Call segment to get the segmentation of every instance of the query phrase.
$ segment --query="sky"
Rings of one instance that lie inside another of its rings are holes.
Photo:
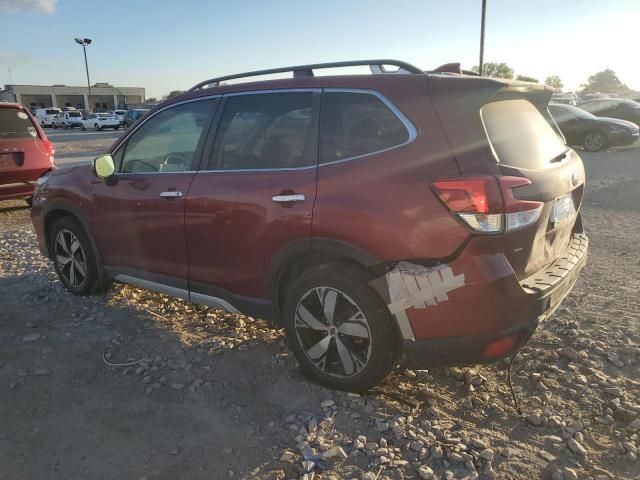
[[[478,64],[481,0],[386,0],[382,1],[328,0],[317,1],[293,0],[236,1],[198,0],[0,0],[0,84],[85,85],[86,81],[81,47],[74,42],[74,37],[88,37],[94,41],[87,49],[91,82],[108,82],[113,85],[145,87],[147,97],[159,97],[171,90],[186,89],[206,78],[246,71],[300,64],[374,58],[391,58],[403,60],[425,69],[431,69],[448,62],[459,62],[467,69]],[[487,0],[485,62],[506,62],[519,74],[532,76],[542,81],[549,75],[559,75],[568,89],[577,89],[590,75],[606,68],[612,68],[629,87],[640,90],[640,68],[637,30],[640,17],[640,0],[541,0],[525,2],[509,0]]]

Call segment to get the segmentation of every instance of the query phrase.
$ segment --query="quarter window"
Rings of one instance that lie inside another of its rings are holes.
[[[202,100],[188,103],[169,108],[157,114],[141,125],[131,136],[119,151],[120,155],[115,156],[120,167],[118,171],[125,173],[164,172],[189,171],[194,168],[195,155],[203,132],[207,128],[213,106],[218,100]]]
[[[323,96],[321,125],[320,162],[324,163],[356,157],[382,151],[403,144],[409,140],[409,133],[403,122],[396,115],[382,100],[373,94],[348,92],[326,92]]]
[[[220,121],[209,168],[228,170],[297,168],[314,164],[315,160],[314,150],[316,146],[314,129],[312,100],[313,92],[285,92],[281,93],[259,93],[227,97],[224,113]]]

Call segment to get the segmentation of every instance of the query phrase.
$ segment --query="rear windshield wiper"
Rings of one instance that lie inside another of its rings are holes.
[[[560,162],[566,157],[569,152],[568,148],[567,150],[566,150],[562,153],[554,157],[550,160],[550,163],[553,163]]]

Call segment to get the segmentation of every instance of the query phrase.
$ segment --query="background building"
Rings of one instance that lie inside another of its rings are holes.
[[[117,108],[125,108],[129,105],[136,105],[145,102],[145,89],[137,87],[115,87],[105,83],[97,83],[91,87],[91,103],[89,99],[89,91],[88,87],[57,85],[48,86],[32,85],[5,85],[5,89],[0,91],[0,100],[19,103],[28,108],[35,107],[74,107],[80,109],[91,109],[95,111],[102,111]]]

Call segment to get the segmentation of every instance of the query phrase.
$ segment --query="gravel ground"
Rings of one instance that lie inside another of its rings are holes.
[[[49,262],[39,256],[27,211],[19,201],[0,203],[0,479],[169,479],[182,478],[429,479],[640,479],[640,300],[640,187],[640,147],[602,154],[583,154],[589,178],[582,214],[591,240],[588,264],[574,290],[556,314],[542,326],[513,362],[513,383],[524,416],[517,415],[507,383],[506,362],[490,366],[412,371],[400,368],[379,388],[363,396],[334,392],[307,382],[284,344],[282,333],[261,320],[215,311],[117,283],[104,295],[88,298],[76,298],[63,290]]]

